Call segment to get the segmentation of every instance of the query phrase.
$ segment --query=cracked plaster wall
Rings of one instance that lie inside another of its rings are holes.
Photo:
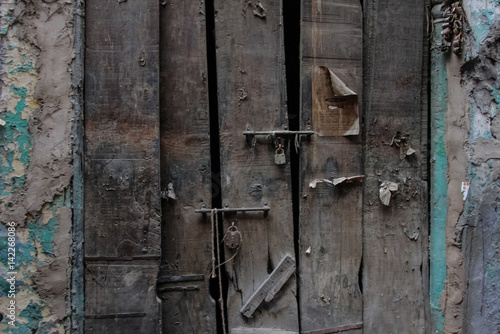
[[[500,333],[500,118],[499,114],[500,107],[500,2],[496,0],[481,1],[477,0],[464,0],[464,9],[468,20],[465,61],[461,69],[462,83],[467,95],[467,121],[470,125],[470,130],[466,145],[470,159],[467,168],[467,178],[472,182],[469,197],[465,202],[463,212],[458,221],[458,229],[463,232],[460,238],[464,260],[464,269],[467,289],[464,295],[464,312],[463,333]]]
[[[431,208],[436,214],[431,217],[431,264],[441,263],[442,257],[446,256],[446,265],[436,266],[431,271],[432,333],[500,333],[500,130],[500,119],[497,115],[500,108],[500,18],[500,2],[496,0],[463,0],[464,20],[464,44],[460,55],[440,51],[439,31],[435,32],[432,47],[431,83],[433,100],[432,121],[436,130],[432,139],[434,154],[431,160],[434,164],[444,163],[441,169],[431,165],[437,176],[444,170],[445,183],[437,177],[431,190]],[[445,6],[456,1],[433,1],[434,28],[439,29],[440,6]],[[461,182],[470,182],[470,189],[465,202],[461,192]],[[440,227],[445,233],[441,244],[436,245],[440,231],[437,227],[444,216],[444,225]],[[440,303],[433,303],[432,288]]]
[[[71,120],[73,116],[71,74],[73,55],[73,29],[74,1],[50,0],[0,0],[0,118],[6,122],[0,126],[0,222],[0,275],[4,279],[7,272],[6,222],[15,222],[17,226],[16,263],[16,328],[7,324],[8,317],[0,322],[0,333],[66,333],[70,321],[68,292],[71,275],[71,236],[72,220],[71,179],[73,175],[71,137]],[[3,279],[0,283],[0,305],[8,305],[8,286]],[[4,315],[6,310],[0,309]]]

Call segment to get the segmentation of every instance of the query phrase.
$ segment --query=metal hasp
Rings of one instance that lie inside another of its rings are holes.
[[[237,208],[226,208],[228,207],[223,208],[219,208],[213,209],[203,208],[195,210],[196,213],[204,213],[202,214],[212,213],[214,209],[218,212],[231,212],[235,213],[240,212],[256,212],[260,211],[264,212],[264,217],[268,217],[267,216],[270,210],[269,206],[266,205],[262,207],[244,208],[245,207]]]
[[[279,137],[283,137],[297,135],[307,135],[308,137],[316,133],[313,131],[296,131],[282,130],[278,130],[276,131],[244,131],[243,134],[247,136],[267,136],[269,135]]]

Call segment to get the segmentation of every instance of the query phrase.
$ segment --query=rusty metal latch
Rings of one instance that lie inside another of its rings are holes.
[[[205,214],[211,213],[215,210],[218,212],[232,213],[243,212],[257,212],[261,211],[264,212],[264,217],[268,217],[267,216],[271,208],[268,205],[264,204],[264,206],[260,207],[253,207],[245,208],[247,207],[233,208],[226,207],[222,208],[217,208],[211,209],[207,208],[203,208],[195,210],[196,213],[200,213]]]
[[[315,134],[315,132],[313,131],[292,131],[288,130],[266,131],[252,131],[248,130],[243,132],[244,135],[252,137],[255,136],[266,136],[285,137],[299,135],[305,135],[309,137],[310,136]]]

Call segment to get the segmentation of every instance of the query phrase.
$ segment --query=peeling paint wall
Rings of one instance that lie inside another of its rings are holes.
[[[8,296],[7,272],[12,272],[7,263],[7,223],[12,222],[16,223],[16,255],[15,259],[16,283],[15,310],[16,320],[14,327],[8,324],[9,318],[4,318],[0,323],[0,332],[5,333],[64,333],[69,326],[68,295],[71,276],[72,174],[71,120],[73,116],[71,72],[73,57],[73,29],[74,5],[72,1],[55,0],[51,1],[0,0],[0,117],[5,123],[0,129],[0,261],[0,311],[5,317],[10,300]]]
[[[433,89],[431,93],[435,98],[431,107],[432,125],[436,130],[432,135],[433,156],[431,161],[444,164],[440,167],[431,165],[434,175],[442,174],[434,180],[431,195],[431,208],[436,214],[431,216],[431,281],[432,333],[496,333],[500,332],[500,168],[500,120],[496,117],[500,107],[499,80],[500,66],[500,2],[496,0],[463,0],[464,20],[462,53],[458,55],[441,49],[442,9],[457,1],[434,1],[432,10],[435,30],[432,48],[431,85]],[[470,182],[470,189],[466,200],[461,190],[462,182]],[[443,267],[443,253],[446,263]]]
[[[470,135],[468,139],[468,152],[470,156],[467,171],[467,176],[471,183],[470,193],[458,224],[463,227],[462,248],[468,288],[464,299],[464,333],[500,333],[500,123],[500,116],[496,116],[500,109],[500,2],[496,0],[481,1],[475,0],[466,0],[464,6],[468,20],[467,49],[466,60],[462,67],[462,77],[468,100],[468,121],[470,125]]]

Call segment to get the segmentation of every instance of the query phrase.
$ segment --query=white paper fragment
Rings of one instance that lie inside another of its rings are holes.
[[[308,255],[312,254],[311,253],[311,247],[309,247],[306,251],[305,253]]]
[[[316,188],[317,184],[320,183],[325,183],[332,184],[333,186],[333,181],[331,181],[327,179],[314,179],[314,180],[310,182],[309,187],[312,188]]]
[[[393,146],[393,145],[400,148],[400,159],[402,160],[406,157],[414,154],[417,152],[412,148],[410,146],[410,135],[408,134],[404,135],[403,136],[399,130],[393,137],[390,145]]]
[[[6,122],[2,119],[0,119],[0,124],[1,126],[5,126],[6,124]]]
[[[176,200],[176,195],[174,191],[173,184],[171,181],[168,185],[167,192],[167,197],[171,199]]]
[[[409,156],[415,153],[416,151],[410,147],[409,147],[407,151],[406,152],[406,156]]]
[[[387,206],[389,205],[392,194],[392,192],[394,192],[398,190],[398,184],[390,181],[383,181],[380,187],[379,194],[380,199],[382,203],[383,204]]]
[[[470,187],[470,182],[462,182],[461,191],[463,195],[463,200],[464,202],[467,198]]]
[[[363,181],[364,175],[355,175],[357,176],[346,177],[334,178],[333,180],[325,179],[315,179],[309,183],[310,188],[314,188],[316,187],[318,183],[324,183],[331,184],[335,186],[342,183],[348,183],[356,181],[361,182]]]

